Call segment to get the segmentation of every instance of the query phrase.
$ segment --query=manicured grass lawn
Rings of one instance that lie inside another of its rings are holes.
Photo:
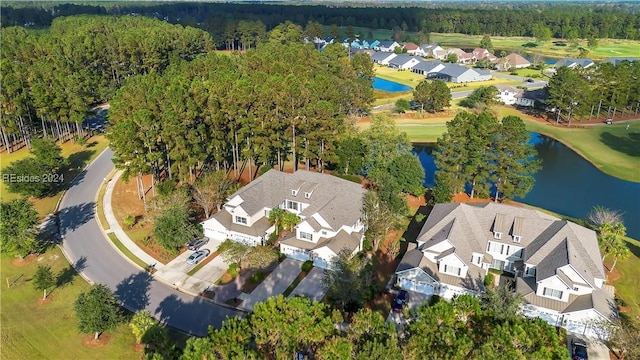
[[[383,79],[393,81],[415,88],[421,81],[425,80],[425,76],[406,70],[399,70],[390,68],[386,66],[376,65],[375,64],[374,68],[376,76]]]
[[[124,323],[114,331],[105,334],[110,338],[109,342],[101,348],[90,349],[83,344],[83,339],[89,335],[79,334],[73,305],[78,294],[89,289],[89,285],[72,269],[58,248],[54,248],[25,266],[13,266],[11,257],[3,256],[1,262],[2,292],[0,290],[2,334],[0,341],[2,359],[137,359],[142,355],[134,351],[135,340],[128,326]],[[42,292],[34,290],[30,281],[38,264],[51,265],[54,275],[66,271],[66,285],[53,290],[48,301],[40,305],[37,300],[42,297]],[[6,278],[16,282],[11,288],[7,288]]]
[[[492,43],[496,49],[503,49],[507,51],[523,51],[532,53],[535,52],[544,56],[561,58],[568,57],[578,57],[579,50],[567,44],[567,46],[556,46],[553,42],[560,39],[553,39],[547,42],[539,44],[534,47],[525,47],[522,45],[535,43],[535,39],[528,37],[507,37],[491,36]],[[607,57],[637,57],[640,45],[640,41],[636,41],[617,39],[599,39],[599,44],[597,48],[590,50],[588,57],[594,59],[603,59]],[[473,48],[478,46],[483,36],[479,35],[449,34],[431,33],[431,41],[447,47],[452,47]],[[586,41],[581,41],[580,46],[587,48]]]
[[[147,264],[132,253],[128,248],[123,245],[114,233],[109,233],[108,236],[109,238],[114,244],[125,256],[131,260],[136,264],[142,268],[145,269],[150,264]]]
[[[617,295],[624,300],[629,308],[629,312],[622,313],[640,325],[640,277],[637,270],[640,269],[640,241],[629,238],[625,238],[627,245],[631,251],[631,256],[627,259],[618,261],[614,270],[620,271],[621,278],[614,282]],[[606,263],[612,263],[611,255]]]
[[[527,128],[531,131],[535,131],[557,139],[577,152],[605,173],[629,181],[640,182],[640,122],[631,122],[628,131],[626,128],[627,124],[619,124],[596,126],[588,128],[564,128],[528,121]]]
[[[101,135],[87,139],[87,144],[83,146],[69,141],[61,145],[62,151],[62,155],[70,162],[69,170],[64,173],[64,182],[61,188],[63,188],[69,184],[77,174],[81,172],[83,168],[99,155],[108,145],[107,139]],[[59,191],[55,195],[38,199],[31,199],[34,203],[40,217],[43,218],[54,211],[56,205],[63,191]],[[0,165],[3,168],[15,161],[31,156],[27,148],[24,148],[9,154],[5,152],[0,155]],[[22,197],[19,195],[8,192],[3,182],[0,186],[0,198],[4,201]]]

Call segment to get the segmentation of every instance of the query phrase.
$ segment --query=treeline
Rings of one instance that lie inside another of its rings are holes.
[[[555,109],[557,122],[563,121],[571,124],[572,119],[579,120],[597,118],[605,114],[607,117],[637,115],[640,107],[640,61],[631,62],[623,61],[615,65],[607,62],[585,69],[579,67],[573,68],[561,67],[551,79],[546,88],[550,98],[545,103]]]
[[[341,4],[305,5],[208,3],[153,4],[123,3],[88,6],[64,4],[40,4],[30,8],[14,6],[2,6],[2,26],[14,25],[25,26],[48,26],[55,17],[73,14],[99,13],[118,14],[136,14],[155,17],[174,23],[200,27],[210,32],[218,46],[222,46],[234,27],[242,20],[263,22],[268,30],[288,20],[300,25],[314,21],[326,26],[334,24],[343,27],[347,26],[415,32],[430,32],[459,33],[475,35],[488,34],[495,36],[532,36],[537,22],[551,28],[554,37],[563,38],[571,31],[577,31],[579,38],[603,38],[640,39],[640,13],[636,5],[628,3],[599,5],[587,4],[520,3],[504,4],[429,4],[421,7],[414,4],[374,5],[348,5]]]
[[[3,148],[10,152],[17,148],[30,145],[31,136],[51,136],[55,139],[64,141],[85,135],[82,126],[86,113],[93,105],[108,101],[129,78],[136,75],[161,73],[173,62],[180,60],[190,60],[214,47],[210,35],[199,29],[170,24],[155,19],[127,16],[76,16],[55,19],[48,31],[27,30],[21,27],[6,27],[1,30],[1,42],[0,103],[2,112],[0,127]]]
[[[373,67],[368,55],[349,56],[345,48],[337,44],[318,52],[312,44],[303,44],[301,27],[288,22],[272,30],[266,43],[243,54],[224,55],[209,53],[188,62],[182,61],[170,66],[164,74],[151,73],[130,78],[111,101],[109,137],[116,165],[125,170],[125,177],[151,173],[155,182],[162,177],[191,182],[202,169],[211,168],[238,171],[245,166],[254,174],[253,164],[276,166],[282,170],[286,161],[322,170],[328,162],[334,160],[337,137],[345,128],[345,116],[362,114],[373,102]]]

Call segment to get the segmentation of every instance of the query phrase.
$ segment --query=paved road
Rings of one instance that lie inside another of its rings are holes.
[[[94,282],[105,284],[112,289],[128,309],[135,311],[146,308],[166,325],[191,334],[202,336],[207,334],[208,324],[219,328],[226,316],[239,316],[243,313],[204,300],[181,293],[165,284],[155,280],[145,272],[140,270],[125,259],[113,248],[100,230],[95,219],[95,199],[99,188],[104,179],[113,168],[111,160],[113,153],[108,148],[87,170],[81,173],[64,197],[59,210],[63,247],[69,261],[87,278]]]

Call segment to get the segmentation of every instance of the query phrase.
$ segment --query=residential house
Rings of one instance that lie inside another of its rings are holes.
[[[440,50],[433,50],[432,53],[434,59],[440,60],[444,60],[446,59],[448,54],[447,50],[442,49]]]
[[[391,60],[397,56],[398,56],[398,54],[386,52],[378,51],[371,55],[371,57],[372,61],[377,64],[384,65],[388,65],[390,60]]]
[[[606,59],[606,62],[612,63],[615,67],[616,66],[624,61],[632,62],[640,60],[640,58],[636,57],[610,57]]]
[[[423,61],[416,65],[411,69],[413,73],[414,72],[425,76],[433,72],[437,72],[445,67],[445,64],[442,63],[438,61]]]
[[[496,69],[500,71],[509,71],[513,69],[517,69],[524,68],[531,66],[531,63],[526,59],[520,55],[515,53],[511,53],[503,58],[497,59]]]
[[[516,105],[526,107],[536,107],[536,104],[544,104],[546,100],[547,100],[549,96],[545,88],[530,90],[525,90],[521,95],[517,96]]]
[[[436,44],[430,44],[428,45],[424,45],[420,47],[421,53],[424,53],[420,56],[430,57],[433,58],[437,58],[434,53],[435,52],[443,52],[446,57],[446,52],[443,48]]]
[[[386,52],[393,52],[395,49],[400,47],[400,46],[397,42],[390,40],[392,41],[381,41],[374,49],[379,51]]]
[[[454,64],[444,64],[444,67],[436,71],[433,71],[427,74],[427,79],[439,79],[447,82],[460,83],[482,81],[490,80],[493,77],[489,71],[480,69],[473,69]]]
[[[485,59],[485,58],[493,62],[497,60],[498,58],[494,55],[489,52],[489,50],[482,48],[475,48],[472,52],[473,58],[474,56],[474,61]]]
[[[414,56],[407,54],[400,54],[390,60],[388,65],[392,68],[402,70],[410,70],[416,65],[424,61],[419,57]]]
[[[465,64],[469,64],[474,62],[474,58],[472,53],[468,53],[463,50],[459,48],[452,48],[447,50],[447,56],[450,54],[456,54],[457,58],[458,58],[457,62],[460,63]]]
[[[459,294],[478,294],[484,290],[483,281],[489,269],[495,269],[512,275],[501,277],[513,283],[516,292],[524,296],[523,314],[530,317],[538,317],[555,326],[562,326],[571,331],[593,336],[597,333],[596,321],[609,320],[616,315],[612,286],[605,285],[604,269],[595,232],[571,222],[559,219],[536,210],[494,203],[478,204],[449,203],[436,205],[431,212],[417,238],[416,243],[411,243],[396,271],[396,285],[403,289],[450,299]]]
[[[501,102],[507,105],[511,105],[515,104],[524,91],[508,85],[498,84],[494,86],[498,89],[497,99]]]
[[[367,44],[369,50],[370,49],[374,49],[379,46],[380,42],[380,41],[372,39],[366,39],[363,43],[363,44]]]
[[[595,65],[595,64],[591,59],[581,58],[577,59],[575,58],[567,58],[559,60],[555,63],[553,67],[556,69],[563,67],[574,68],[579,66],[585,69]]]
[[[361,220],[361,212],[362,200],[365,190],[358,184],[326,174],[300,170],[292,174],[270,170],[230,196],[221,210],[212,217],[202,222],[205,237],[221,240],[229,239],[253,246],[262,244],[275,229],[268,221],[269,212],[277,207],[298,215],[301,221],[289,235],[280,241],[280,251],[289,257],[304,261],[311,259],[317,267],[327,268],[334,256],[344,249],[352,253],[361,251],[365,228]]]
[[[419,46],[411,42],[408,42],[403,45],[403,49],[407,52],[405,53],[412,55],[416,55],[416,51],[419,49]]]

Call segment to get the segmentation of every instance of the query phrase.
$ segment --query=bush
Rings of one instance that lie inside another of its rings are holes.
[[[417,213],[414,218],[417,224],[418,223],[422,223],[426,216],[426,215],[421,213]]]
[[[519,74],[515,71],[513,71],[508,74],[513,75],[517,76]]]
[[[78,145],[82,145],[82,146],[86,145],[87,141],[88,140],[84,137],[82,137],[77,135],[75,136],[74,137],[74,142],[78,144]]]
[[[352,175],[346,174],[348,175],[341,174],[343,175],[338,175],[338,177],[358,184],[361,184],[362,180],[361,179],[358,175]]]
[[[404,99],[398,99],[395,104],[396,108],[396,112],[400,113],[404,113],[408,110],[410,109],[410,104],[408,100]]]
[[[172,193],[176,188],[176,183],[172,180],[166,179],[168,180],[161,181],[155,184],[156,188],[156,189],[159,195],[164,196],[166,196]]]
[[[366,251],[372,251],[373,249],[373,241],[369,238],[365,237],[364,241],[363,242],[363,250]]]
[[[304,262],[301,267],[302,271],[308,273],[313,267],[313,262],[312,260],[308,260]]]
[[[279,236],[279,234],[277,234],[274,230],[269,236],[266,242],[266,245],[269,246],[273,246],[277,240]]]
[[[129,214],[124,217],[123,222],[127,229],[131,229],[135,224],[136,223],[136,219],[133,215]]]
[[[278,258],[279,262],[282,262],[285,258],[286,260],[286,255],[283,253],[279,251],[278,252]]]
[[[239,266],[237,263],[233,263],[229,265],[228,271],[227,271],[230,276],[235,277],[239,274],[238,273]]]
[[[485,287],[493,287],[495,277],[493,273],[489,272],[485,277],[483,283]]]
[[[266,274],[265,273],[261,271],[257,271],[248,278],[249,281],[253,282],[258,283],[262,281],[266,278]]]
[[[440,301],[440,296],[436,295],[432,295],[429,302],[429,305],[432,306],[436,304]]]
[[[258,171],[258,176],[260,176],[272,169],[272,167],[263,165],[262,167],[261,165]]]

